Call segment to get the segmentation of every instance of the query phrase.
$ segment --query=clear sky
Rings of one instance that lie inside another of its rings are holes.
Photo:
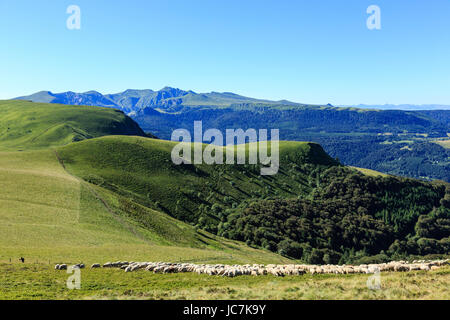
[[[270,0],[126,0],[0,0],[0,100],[45,90],[55,92],[96,90],[107,94],[129,89],[161,89],[165,85],[198,92],[229,91],[253,97],[310,103],[359,104],[409,103],[414,104],[450,104],[450,0],[353,0],[314,0],[302,1]],[[70,30],[66,28],[67,7],[73,4],[81,8],[81,30]],[[366,25],[368,5],[377,4],[381,10],[381,30],[369,30]]]

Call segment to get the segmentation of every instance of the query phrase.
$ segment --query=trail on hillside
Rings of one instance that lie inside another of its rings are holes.
[[[90,184],[80,178],[75,176],[68,172],[63,160],[60,157],[57,151],[58,150],[54,150],[56,158],[63,168],[67,174],[73,177],[79,181],[79,182],[84,184],[95,198],[101,202],[107,211],[117,222],[134,235],[141,240],[149,244],[153,244],[147,239],[143,236],[134,228],[120,217],[120,215],[115,212],[109,205],[104,198],[101,197],[98,192],[95,191],[90,185]]]

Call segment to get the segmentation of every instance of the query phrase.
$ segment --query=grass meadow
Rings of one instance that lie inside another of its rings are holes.
[[[399,273],[381,273],[381,287],[378,291],[367,288],[367,281],[370,275],[361,274],[345,275],[312,275],[277,277],[271,275],[263,276],[243,276],[232,278],[218,276],[198,275],[193,273],[177,274],[155,274],[143,270],[129,273],[116,269],[81,269],[81,289],[68,290],[65,283],[70,275],[63,271],[53,270],[53,265],[41,263],[24,264],[14,263],[0,263],[0,299],[169,299],[269,299],[273,300],[290,299],[302,300],[321,299],[450,299],[448,284],[450,280],[450,266],[436,271],[422,271]]]

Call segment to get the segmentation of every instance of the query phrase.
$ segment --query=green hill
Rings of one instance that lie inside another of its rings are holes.
[[[51,146],[59,146],[86,139],[108,135],[126,135],[147,136],[136,123],[120,111],[112,109],[105,108],[38,103],[23,101],[0,101],[0,150],[24,150],[44,148]]]
[[[28,260],[44,262],[74,262],[82,260],[89,263],[110,260],[129,260],[144,259],[181,261],[245,263],[249,262],[262,263],[288,261],[287,259],[267,251],[250,248],[241,243],[215,236],[171,217],[161,211],[141,206],[128,197],[75,177],[67,172],[54,147],[109,134],[145,135],[138,126],[121,112],[104,108],[31,103],[22,101],[0,101],[0,178],[3,184],[0,193],[0,262],[24,255]],[[105,161],[111,161],[111,155],[123,151],[112,149],[105,157]],[[144,157],[139,161],[148,161]],[[135,157],[130,160],[140,159]]]
[[[74,177],[65,171],[53,150],[18,152],[0,152],[0,176],[2,183],[0,194],[0,260],[5,261],[12,257],[24,256],[31,259],[43,262],[51,261],[56,262],[60,261],[75,262],[80,260],[91,263],[98,261],[146,259],[180,261],[215,261],[244,263],[248,261],[259,262],[279,262],[287,260],[269,252],[250,248],[241,243],[217,237],[172,218],[161,212],[143,207],[127,198]]]
[[[178,219],[196,224],[203,220],[201,226],[212,232],[217,231],[219,216],[227,208],[233,208],[252,198],[281,197],[285,198],[294,197],[300,194],[307,194],[312,190],[309,176],[315,170],[323,170],[336,162],[327,155],[319,145],[305,142],[280,142],[280,173],[273,176],[261,176],[258,165],[187,165],[177,166],[171,162],[171,151],[176,142],[135,137],[112,136],[89,140],[59,148],[58,152],[70,172],[83,179],[133,199],[144,206],[163,211]],[[287,173],[291,165],[303,166],[304,170],[293,177]]]
[[[383,175],[363,174],[352,168],[343,167],[327,155],[319,145],[306,142],[280,142],[280,168],[278,174],[273,176],[261,176],[258,165],[174,165],[170,158],[170,152],[175,143],[137,137],[110,136],[89,140],[59,148],[58,152],[69,172],[87,181],[123,196],[128,201],[122,201],[119,205],[122,210],[127,210],[130,201],[162,212],[215,234],[245,242],[249,245],[255,246],[313,263],[345,263],[369,256],[375,256],[388,261],[388,256],[400,258],[411,255],[444,254],[450,250],[450,189],[447,183],[427,183],[416,180]],[[146,217],[145,213],[132,217],[145,225]]]

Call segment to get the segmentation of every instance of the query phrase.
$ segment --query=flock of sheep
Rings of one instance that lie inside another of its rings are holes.
[[[429,261],[421,260],[410,263],[403,261],[393,261],[388,263],[374,264],[364,264],[356,266],[350,265],[305,265],[297,264],[277,265],[273,264],[265,265],[254,264],[240,265],[229,265],[217,264],[213,265],[203,264],[181,263],[151,262],[108,262],[102,265],[98,263],[92,265],[91,269],[102,268],[117,268],[122,269],[126,272],[130,272],[140,270],[145,270],[160,274],[194,272],[198,274],[217,275],[229,277],[233,277],[243,275],[251,275],[255,276],[271,274],[275,276],[300,275],[307,273],[314,274],[344,274],[365,273],[365,274],[388,271],[401,272],[419,270],[436,270],[443,266],[450,264],[450,259]],[[66,270],[69,266],[66,264],[57,264],[54,270]],[[71,266],[75,268],[85,269],[84,263]]]

